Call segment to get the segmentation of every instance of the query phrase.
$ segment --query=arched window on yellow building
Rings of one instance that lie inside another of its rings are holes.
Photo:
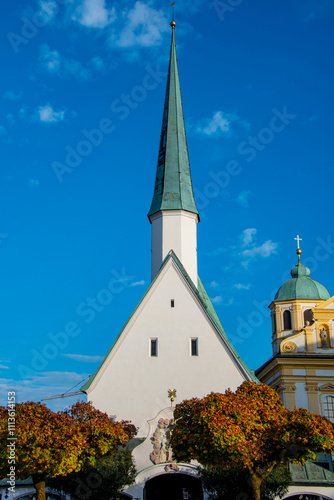
[[[324,416],[334,423],[334,396],[326,396],[324,399],[323,407],[324,411]]]

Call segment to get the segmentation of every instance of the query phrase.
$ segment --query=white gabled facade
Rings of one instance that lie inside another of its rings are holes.
[[[206,310],[201,299],[173,255],[170,255],[153,283],[132,315],[86,391],[89,400],[96,407],[118,419],[128,419],[139,428],[138,437],[145,437],[148,429],[147,421],[155,417],[159,411],[170,405],[168,389],[177,389],[177,402],[194,397],[202,397],[213,391],[222,392],[230,387],[233,391],[245,380],[252,380],[252,375],[237,357],[227,340],[223,336]],[[156,352],[152,354],[152,343],[155,343]]]

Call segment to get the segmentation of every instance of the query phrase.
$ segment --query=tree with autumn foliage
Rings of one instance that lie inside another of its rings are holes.
[[[208,500],[217,500],[236,499],[241,500],[250,499],[252,494],[249,473],[244,469],[224,469],[219,466],[214,467],[199,467],[198,472],[199,476],[202,481],[203,487],[208,495]],[[275,466],[268,476],[261,482],[261,500],[274,500],[278,498],[282,499],[288,492],[288,490],[292,483],[292,478],[287,464]]]
[[[324,417],[311,414],[304,408],[296,408],[293,412],[285,409],[277,393],[267,385],[250,382],[244,382],[234,393],[228,389],[224,394],[212,393],[201,399],[186,400],[176,406],[174,416],[177,421],[170,441],[176,460],[183,462],[196,460],[205,466],[217,466],[227,469],[240,469],[247,472],[251,486],[253,500],[261,500],[261,483],[277,465],[292,462],[303,463],[309,459],[314,459],[317,452],[327,452],[334,447],[334,433],[332,424]]]
[[[93,465],[99,458],[125,444],[136,434],[136,428],[127,421],[119,422],[115,421],[105,413],[95,409],[90,403],[78,402],[66,411],[54,413],[42,403],[27,402],[16,405],[15,410],[15,444],[15,476],[19,479],[25,479],[31,476],[37,493],[37,500],[45,500],[45,481],[47,477],[63,476],[71,472],[78,471],[87,464]],[[0,478],[6,478],[9,471],[8,456],[8,409],[0,406]]]
[[[48,478],[47,485],[53,492],[60,493],[62,499],[67,493],[72,500],[82,499],[89,500],[114,500],[119,499],[120,493],[126,485],[130,485],[135,481],[136,471],[132,458],[131,451],[127,448],[122,448],[112,453],[108,453],[100,459],[93,465],[84,466],[79,472],[74,472],[70,473],[65,476],[58,476],[54,478]]]

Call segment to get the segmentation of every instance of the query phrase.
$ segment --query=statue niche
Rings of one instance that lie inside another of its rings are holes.
[[[322,326],[320,330],[320,334],[321,348],[328,348],[329,346],[329,337],[327,329],[323,326]]]

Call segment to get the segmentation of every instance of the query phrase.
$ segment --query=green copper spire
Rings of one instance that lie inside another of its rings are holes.
[[[159,152],[154,194],[148,217],[162,210],[183,210],[198,214],[193,192],[188,153],[180,85],[177,61],[174,32],[175,22],[171,22],[172,30],[172,37],[169,68],[163,117]]]

